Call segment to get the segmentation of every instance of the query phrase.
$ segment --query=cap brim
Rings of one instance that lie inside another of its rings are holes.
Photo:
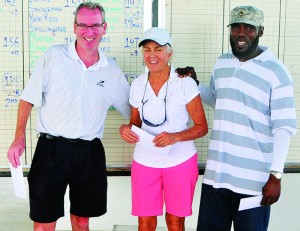
[[[155,41],[150,39],[144,39],[146,40],[142,40],[139,44],[138,46],[140,47],[145,43],[149,41]]]
[[[155,42],[161,46],[164,46],[168,44],[171,48],[171,44],[167,43],[161,43],[153,39],[154,40],[150,39],[146,39],[142,41],[141,41],[138,46],[140,47],[144,44],[149,41],[151,41]]]
[[[252,22],[253,21],[243,20],[238,20],[236,21],[231,22],[226,26],[228,27],[232,25],[233,24],[237,24],[241,23],[251,25],[256,27],[261,25],[258,25]]]

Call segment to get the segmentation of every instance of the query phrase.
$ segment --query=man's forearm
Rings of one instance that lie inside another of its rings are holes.
[[[27,122],[29,117],[32,110],[33,105],[32,104],[22,100],[20,100],[18,111],[17,120],[16,130],[15,134],[15,138],[17,138],[24,135],[26,127]]]
[[[280,129],[274,134],[273,153],[272,161],[271,170],[281,172],[283,172],[284,164],[285,161],[288,153],[288,150],[290,142],[291,133],[287,130],[283,128],[281,129]]]

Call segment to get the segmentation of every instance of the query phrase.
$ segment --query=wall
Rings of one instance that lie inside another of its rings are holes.
[[[174,53],[171,64],[176,67],[195,66],[200,82],[208,84],[210,73],[217,57],[230,49],[228,41],[228,30],[226,26],[229,20],[229,12],[234,6],[244,4],[254,4],[265,11],[265,31],[260,43],[271,47],[273,53],[285,63],[293,76],[295,88],[296,109],[299,113],[300,66],[300,45],[298,47],[300,19],[298,0],[222,0],[158,0],[158,25],[164,25],[169,30],[174,42]],[[21,92],[37,59],[51,45],[61,43],[67,43],[74,40],[72,27],[73,13],[76,7],[82,0],[51,0],[37,1],[5,0],[0,2],[0,16],[3,21],[0,27],[0,74],[2,78],[2,89],[0,86],[0,168],[7,168],[7,150],[13,139],[16,122],[17,107]],[[107,33],[100,46],[109,56],[115,57],[118,63],[124,72],[129,82],[144,71],[142,57],[137,44],[144,28],[149,26],[151,15],[151,0],[96,0],[102,3],[107,11],[108,28]],[[109,111],[106,122],[103,140],[107,155],[107,165],[112,166],[129,165],[132,158],[133,146],[121,141],[118,131],[119,125],[127,122],[116,111]],[[23,164],[30,166],[37,139],[35,128],[35,113],[32,113],[26,132],[27,137],[26,151],[22,158]],[[291,144],[286,163],[300,163],[300,132],[291,140]],[[199,161],[202,165],[206,162],[207,148],[209,140],[209,134],[203,138],[196,140],[199,156]],[[205,111],[211,128],[213,116],[213,110],[205,105]]]

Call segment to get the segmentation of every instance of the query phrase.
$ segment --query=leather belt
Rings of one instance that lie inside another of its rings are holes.
[[[78,139],[73,139],[67,138],[60,136],[54,136],[50,134],[46,133],[39,133],[39,136],[40,138],[44,138],[48,140],[59,141],[70,142],[72,143],[84,141],[86,140]]]

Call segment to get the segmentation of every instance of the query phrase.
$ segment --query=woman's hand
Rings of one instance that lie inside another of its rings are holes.
[[[131,130],[131,126],[130,125],[126,125],[124,124],[120,126],[119,130],[121,137],[125,142],[133,144],[137,143],[139,140],[139,136]]]
[[[154,141],[156,147],[164,147],[168,145],[171,145],[177,142],[177,136],[179,136],[175,133],[170,133],[164,132],[156,136],[153,140],[153,143]]]

